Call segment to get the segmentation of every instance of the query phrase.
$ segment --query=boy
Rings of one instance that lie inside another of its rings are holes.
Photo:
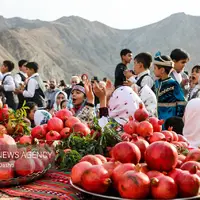
[[[15,110],[17,105],[16,104],[16,100],[13,92],[15,91],[15,85],[13,77],[11,76],[11,72],[14,68],[14,63],[8,60],[5,60],[3,63],[2,67],[1,65],[1,72],[3,76],[2,81],[2,85],[0,87],[0,91],[2,91],[6,99],[6,104],[8,104],[8,108],[9,107]]]
[[[155,89],[158,102],[158,115],[159,119],[163,119],[165,120],[171,117],[176,116],[182,117],[183,116],[186,103],[183,92],[178,82],[171,78],[169,75],[174,66],[174,64],[170,57],[166,56],[161,56],[160,52],[158,52],[154,60],[154,73],[157,78],[159,78],[155,83]]]
[[[189,60],[189,56],[188,53],[181,49],[175,49],[171,52],[170,56],[172,60],[174,63],[174,69],[170,74],[170,76],[180,84],[182,89],[183,89],[184,94],[185,98],[188,94],[189,88],[189,79],[188,75],[184,72],[184,69],[186,64]]]
[[[128,69],[127,66],[131,61],[132,59],[132,52],[128,49],[123,49],[120,53],[121,58],[122,62],[117,65],[115,71],[115,82],[114,84],[115,88],[116,88],[123,85],[123,82],[126,81],[126,77],[124,75],[124,71]]]

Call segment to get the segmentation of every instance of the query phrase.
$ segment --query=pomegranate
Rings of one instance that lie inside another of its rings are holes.
[[[6,123],[5,126],[7,130],[7,134],[12,135],[14,132],[15,131],[15,127],[14,123]]]
[[[75,133],[79,133],[83,136],[85,136],[89,134],[90,134],[90,130],[87,125],[84,124],[80,122],[79,122],[75,124],[74,125],[72,128],[73,132]]]
[[[167,142],[172,142],[173,140],[173,134],[169,131],[165,130],[160,132],[163,133],[165,136]]]
[[[68,118],[69,119],[65,121],[65,126],[70,128],[71,129],[74,125],[75,124],[82,121],[79,120],[79,119],[73,116],[72,116]]]
[[[181,142],[186,142],[188,145],[189,143],[185,137],[179,134],[177,134],[178,138],[178,141]]]
[[[71,133],[70,128],[66,127],[62,129],[60,133],[62,139],[68,138],[69,137]]]
[[[14,139],[10,136],[6,134],[0,134],[0,150],[1,154],[0,161],[8,161],[13,158],[14,158],[14,157],[17,152],[17,147]]]
[[[141,159],[143,162],[144,158],[144,154],[146,150],[146,149],[149,145],[149,143],[145,140],[141,138],[139,138],[135,133],[132,137],[134,138],[130,141],[133,143],[140,149],[141,155]]]
[[[200,170],[200,163],[195,161],[186,161],[188,162],[183,163],[181,167],[180,168],[180,169],[190,171],[191,173],[191,169],[193,172],[193,170],[197,171],[195,170]]]
[[[119,161],[123,163],[131,163],[138,164],[141,158],[141,153],[138,147],[134,144],[130,142],[120,142],[113,147],[112,152],[112,157],[117,161]]]
[[[129,171],[128,171],[123,174],[118,182],[118,190],[122,198],[135,199],[143,199],[147,198],[150,192],[150,181],[148,177],[148,176],[141,172]]]
[[[133,170],[135,169],[135,165],[131,163],[124,163],[126,164],[122,164],[118,166],[113,170],[112,175],[112,179],[114,183],[114,186],[117,190],[118,186],[118,183],[121,177],[124,173],[128,171]]]
[[[110,185],[111,181],[110,177],[106,169],[101,165],[95,165],[91,167],[90,168],[85,170],[82,175],[81,180],[81,184],[84,189],[90,192],[92,192],[102,194],[106,192]]]
[[[35,163],[33,159],[31,158],[19,158],[19,159],[15,161],[15,170],[17,174],[17,175],[22,176],[26,176],[33,173],[35,169]]]
[[[0,121],[3,122],[7,122],[9,118],[9,109],[7,105],[8,104],[4,104],[3,108],[0,109]]]
[[[188,161],[195,161],[200,162],[200,149],[194,149],[192,150],[188,153],[186,157],[185,162]]]
[[[46,131],[45,131],[44,127],[39,125],[39,126],[34,127],[31,131],[31,135],[33,139],[35,138],[39,139],[43,139],[46,135]]]
[[[0,135],[7,134],[7,130],[6,127],[0,124]]]
[[[137,172],[141,172],[146,174],[149,170],[149,169],[146,163],[138,163],[135,167],[135,171]]]
[[[43,124],[41,125],[46,133],[48,132],[48,125],[47,124]]]
[[[154,132],[153,135],[148,138],[148,141],[151,143],[158,141],[166,141],[165,135],[163,133],[159,132]]]
[[[32,144],[32,137],[30,136],[25,135],[21,137],[19,141],[20,144]]]
[[[89,169],[91,166],[92,168],[92,164],[86,161],[81,161],[83,162],[78,163],[75,165],[73,167],[71,171],[71,178],[73,183],[79,185],[81,185],[81,180],[82,174],[83,174],[85,170]]]
[[[142,102],[141,104],[140,102],[139,107],[135,112],[134,115],[135,120],[139,121],[137,122],[145,121],[149,116],[149,114],[145,108],[144,110],[144,106]]]
[[[170,177],[162,175],[152,179],[151,182],[151,194],[153,198],[158,199],[172,199],[176,197],[178,193],[178,189],[176,184],[174,180]]]
[[[137,134],[145,138],[146,137],[153,135],[153,126],[147,121],[143,121],[141,122],[140,122],[137,128]]]
[[[150,144],[145,153],[145,160],[149,168],[153,170],[161,171],[170,171],[174,168],[176,167],[178,160],[178,154],[176,149],[174,146],[167,142],[162,141],[158,141],[151,144]]]
[[[186,171],[182,171],[176,175],[175,179],[174,179],[178,187],[178,190],[180,197],[190,197],[197,196],[199,192],[200,184],[200,180],[198,176],[199,175],[193,174],[189,173],[191,172]]]
[[[18,123],[15,127],[15,133],[19,133],[24,134],[24,125],[22,123]]]
[[[129,120],[125,125],[124,123],[123,129],[125,132],[131,135],[134,133],[135,133],[136,129],[136,125],[134,121],[132,115],[131,117],[130,115]]]
[[[102,165],[108,172],[109,176],[111,176],[113,172],[113,171],[117,166],[121,165],[121,163],[117,161],[116,162],[112,161],[108,161],[110,162],[103,163],[103,165]]]
[[[35,166],[34,173],[42,172],[43,171],[45,167],[44,168],[44,163],[42,162],[43,161],[38,158],[34,157],[32,159],[34,160]]]
[[[173,141],[178,141],[178,136],[176,132],[172,131],[173,129],[173,127],[169,127],[168,130],[169,131],[172,133],[173,137]]]
[[[12,163],[4,162],[0,162],[0,180],[6,180],[10,179],[14,177],[14,172],[12,167]]]
[[[39,157],[42,161],[44,165],[44,167],[47,167],[49,165],[50,161],[48,156],[43,154],[42,153]]]
[[[188,148],[189,146],[189,144],[185,142],[179,142],[182,146],[184,148]]]
[[[149,177],[149,179],[155,178],[153,177],[164,176],[164,174],[158,171],[153,171],[155,170],[151,171],[149,171],[145,174]]]
[[[121,137],[122,141],[130,141],[132,138],[133,137],[129,134],[125,132],[123,133],[122,133]]]
[[[102,161],[100,159],[93,155],[87,155],[83,157],[79,162],[85,161],[89,162],[93,165],[101,165],[102,163]]]
[[[56,112],[56,117],[60,119],[64,122],[65,120],[69,120],[67,119],[72,116],[71,110],[70,112],[68,109],[61,109],[63,110],[58,110],[60,111]]]
[[[54,117],[50,119],[47,124],[49,132],[50,131],[57,131],[59,133],[63,128],[64,127],[63,122],[62,120],[56,117]]]
[[[103,163],[107,162],[107,160],[104,156],[99,154],[95,154],[94,156],[100,159],[102,162]]]
[[[182,161],[183,163],[184,161],[186,157],[187,156],[185,156],[181,154],[179,155],[178,156],[178,160]]]
[[[183,171],[180,169],[174,168],[176,169],[174,169],[168,173],[168,176],[175,180],[176,179],[176,175],[177,176]]]
[[[162,125],[164,124],[164,120],[159,120],[159,119],[155,117],[151,117],[150,116],[149,121],[152,125],[153,127],[153,132],[161,132],[162,130]]]
[[[46,135],[46,139],[48,144],[52,144],[55,140],[60,140],[61,139],[61,135],[56,131],[49,131]]]

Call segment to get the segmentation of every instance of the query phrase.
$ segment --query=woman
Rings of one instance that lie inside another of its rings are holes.
[[[52,112],[54,113],[60,110],[61,109],[60,105],[63,100],[68,100],[67,95],[65,92],[61,91],[60,91],[56,93],[55,98],[55,104],[54,102],[53,107],[51,111]]]
[[[27,107],[26,111],[28,120],[30,120],[31,124],[31,128],[35,127],[34,117],[35,113],[38,109],[37,104],[34,102],[27,102],[25,106],[26,107]]]
[[[185,111],[183,119],[184,120],[183,137],[184,135],[187,139],[191,147],[196,148],[198,148],[200,145],[200,123],[199,125],[200,119],[200,98],[196,98],[191,100],[190,100],[187,105]]]

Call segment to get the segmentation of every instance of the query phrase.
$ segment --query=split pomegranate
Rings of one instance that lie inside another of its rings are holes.
[[[94,156],[100,159],[102,162],[103,163],[107,162],[107,160],[104,156],[99,154],[95,154]]]
[[[131,163],[135,164],[139,163],[139,162],[141,158],[141,153],[138,147],[134,144],[130,142],[120,142],[113,147],[112,152],[112,156],[116,161],[120,161],[122,163]]]
[[[49,131],[57,131],[58,133],[63,129],[64,125],[62,120],[56,117],[51,118],[48,122],[47,125]]]
[[[82,135],[82,136],[86,136],[86,135],[90,134],[91,131],[90,130],[87,125],[84,124],[80,122],[79,122],[75,124],[74,124],[72,128],[72,129],[74,133],[78,133]]]
[[[184,163],[183,163],[181,167],[180,168],[180,169],[190,171],[190,172],[194,170],[197,171],[195,170],[200,170],[200,163],[195,161],[188,161]]]
[[[69,137],[71,133],[70,128],[66,127],[62,129],[60,133],[62,139],[68,138]]]
[[[91,167],[83,172],[81,179],[81,184],[84,189],[90,192],[99,193],[97,194],[102,194],[106,192],[109,187],[111,183],[111,180],[109,175],[106,169],[101,165],[95,165]]]
[[[6,180],[10,179],[14,177],[14,172],[12,166],[12,164],[7,162],[0,162],[0,180]]]
[[[141,155],[141,161],[145,160],[144,159],[144,154],[146,150],[146,149],[149,145],[149,143],[145,140],[139,137],[135,134],[131,137],[134,138],[130,141],[133,143],[140,149]]]
[[[140,103],[139,106],[139,108],[135,111],[134,116],[135,120],[137,120],[139,122],[144,121],[149,117],[149,113],[147,111],[144,107],[143,103]]]
[[[66,121],[64,120],[68,120],[68,118],[72,116],[71,110],[70,112],[68,109],[62,109],[60,110],[58,112],[57,111],[55,116],[60,119],[64,122]]]
[[[124,173],[128,171],[133,170],[135,169],[135,165],[131,163],[124,163],[126,164],[122,164],[118,166],[113,170],[112,174],[112,178],[114,185],[114,186],[117,190],[118,186],[118,183],[121,177]]]
[[[83,162],[78,163],[75,165],[73,167],[71,171],[71,178],[73,183],[79,185],[81,185],[81,180],[82,174],[83,174],[85,170],[89,169],[91,166],[92,168],[92,164],[86,161],[81,161]]]
[[[143,199],[147,198],[150,192],[150,181],[148,177],[148,176],[141,172],[129,171],[128,171],[123,174],[118,182],[118,190],[122,198],[135,199]]]
[[[152,170],[153,171],[148,171],[146,174],[149,178],[150,179],[160,176],[164,176],[164,174],[158,171]]]
[[[15,161],[15,170],[17,174],[17,175],[22,176],[26,176],[33,173],[35,169],[35,163],[33,159],[31,158],[19,158],[19,159]]]
[[[188,153],[186,157],[185,162],[190,161],[195,161],[200,162],[200,149],[194,149],[192,150]]]
[[[35,138],[39,139],[43,139],[46,135],[46,131],[45,131],[44,127],[39,125],[39,126],[34,127],[31,131],[31,135],[33,139]]]
[[[176,184],[174,180],[171,177],[165,176],[162,175],[152,179],[151,182],[151,194],[153,198],[158,199],[172,199],[176,197],[178,193],[178,189]]]
[[[41,159],[40,159],[36,157],[31,158],[34,160],[35,166],[34,173],[42,172],[43,171],[45,167],[44,168],[44,164]]]
[[[145,153],[145,160],[149,168],[153,170],[161,171],[170,171],[174,168],[176,167],[178,160],[178,153],[175,147],[169,143],[167,142],[162,141],[158,141],[151,144],[150,144]]]
[[[163,133],[159,132],[154,132],[153,135],[148,138],[148,141],[151,143],[158,141],[166,141],[165,135]]]
[[[108,172],[109,176],[111,176],[113,172],[113,170],[118,166],[122,164],[118,161],[114,162],[116,161],[110,161],[108,162],[102,164],[104,165],[102,165]]]
[[[102,163],[102,161],[100,159],[93,155],[87,155],[83,157],[79,162],[85,161],[89,162],[93,165],[101,165]]]
[[[32,137],[30,136],[25,135],[21,137],[19,141],[20,144],[32,144]]]
[[[82,122],[76,117],[72,116],[68,118],[69,119],[65,121],[65,126],[70,128],[71,129],[74,125],[75,124],[79,122]]]
[[[122,141],[131,141],[132,137],[131,135],[125,132],[123,133],[122,133],[121,137]]]
[[[137,127],[137,134],[145,138],[150,136],[153,135],[153,126],[147,121],[142,121],[142,123],[141,121]]]
[[[124,124],[123,128],[124,132],[130,134],[131,135],[135,133],[136,131],[136,127],[135,120],[134,122],[132,115],[131,117],[130,115],[129,120],[126,124]]]
[[[159,119],[155,117],[151,117],[150,116],[149,121],[152,125],[153,127],[153,132],[161,132],[162,130],[162,125],[164,124],[164,120],[159,120]]]
[[[61,135],[56,131],[49,131],[46,135],[46,139],[48,144],[52,144],[55,140],[60,140],[61,139]]]
[[[163,133],[165,136],[167,142],[172,142],[173,140],[173,134],[169,131],[165,130],[160,132]]]

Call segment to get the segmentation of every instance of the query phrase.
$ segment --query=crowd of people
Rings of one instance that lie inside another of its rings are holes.
[[[100,80],[96,77],[91,78],[86,74],[72,76],[68,86],[63,79],[58,85],[55,79],[50,79],[47,81],[42,81],[38,72],[40,66],[35,62],[29,62],[26,60],[20,60],[18,64],[19,68],[19,72],[13,76],[11,73],[14,68],[13,62],[8,60],[4,61],[1,67],[1,77],[0,94],[2,102],[8,104],[9,107],[15,110],[22,107],[24,103],[30,108],[26,113],[31,122],[32,127],[46,122],[57,112],[62,109],[67,108],[77,117],[83,122],[90,123],[94,117],[114,120],[123,126],[128,121],[130,116],[134,116],[134,112],[139,108],[139,104],[142,103],[150,116],[154,116],[166,121],[163,127],[166,129],[172,125],[174,131],[185,136],[193,147],[197,148],[200,144],[200,125],[198,125],[198,120],[200,112],[200,65],[195,65],[189,74],[184,70],[186,64],[190,62],[190,57],[188,53],[181,49],[174,49],[169,56],[160,54],[162,52],[157,52],[153,58],[150,53],[144,52],[138,54],[133,57],[132,51],[128,49],[124,49],[120,52],[121,62],[116,66],[114,74],[115,78],[114,84],[106,78]],[[133,59],[134,64],[132,69],[127,68]]]

